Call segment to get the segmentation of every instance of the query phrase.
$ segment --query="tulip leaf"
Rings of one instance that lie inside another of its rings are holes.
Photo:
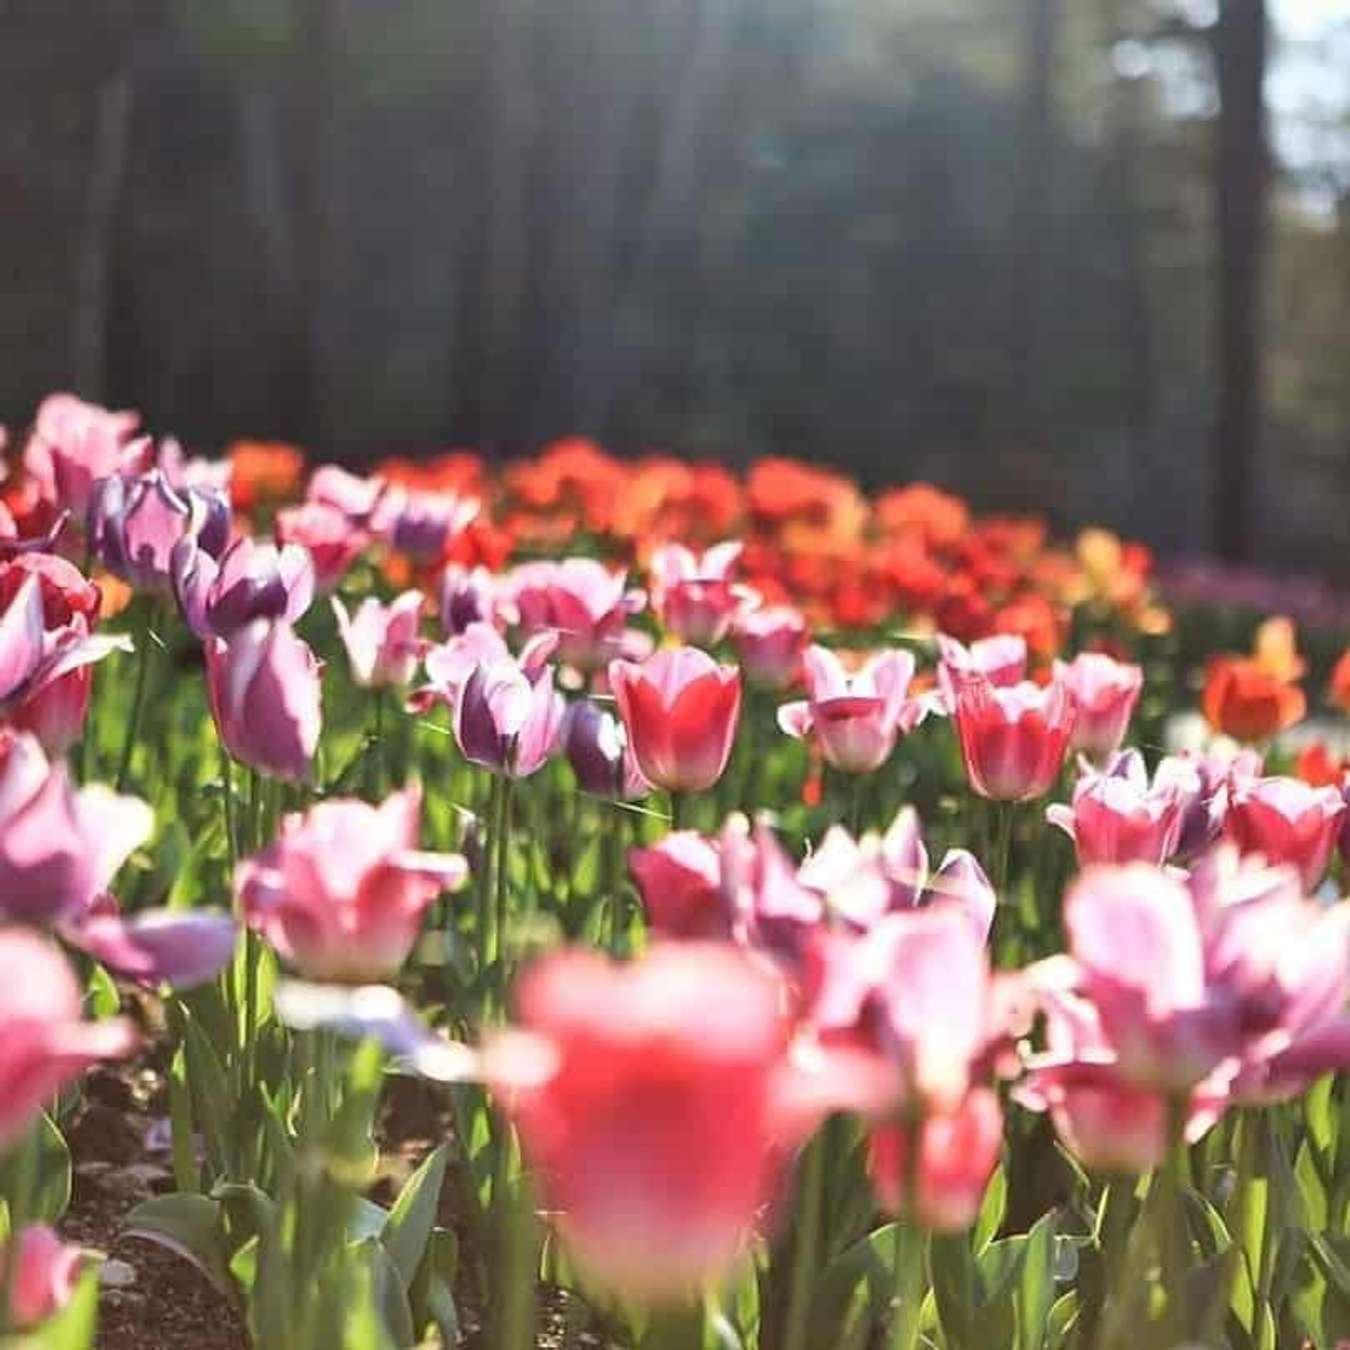
[[[1057,1216],[1052,1212],[1043,1216],[1029,1232],[1022,1261],[1016,1298],[1017,1310],[1018,1343],[1022,1350],[1039,1350],[1045,1337],[1048,1317],[1055,1298],[1054,1266]]]
[[[443,1144],[426,1158],[404,1185],[390,1210],[381,1233],[381,1242],[407,1288],[412,1285],[434,1225],[444,1181],[449,1149]]]
[[[1005,1169],[1000,1165],[994,1171],[986,1188],[973,1234],[973,1247],[977,1256],[984,1252],[997,1235],[1006,1213],[1008,1188]]]
[[[86,1004],[90,1014],[97,1021],[115,1016],[121,1008],[121,996],[110,974],[102,964],[94,961],[86,985]]]
[[[404,1282],[384,1246],[376,1238],[367,1238],[355,1244],[356,1250],[368,1265],[371,1279],[371,1297],[383,1320],[388,1337],[397,1347],[411,1347],[416,1338]]]
[[[122,1236],[139,1238],[165,1248],[193,1264],[226,1297],[233,1297],[233,1284],[221,1224],[221,1202],[196,1193],[175,1193],[149,1199],[139,1204],[127,1215]]]
[[[39,1328],[17,1338],[0,1341],[0,1350],[89,1350],[93,1346],[96,1327],[98,1298],[98,1278],[96,1270],[89,1269],[82,1274],[70,1299]]]

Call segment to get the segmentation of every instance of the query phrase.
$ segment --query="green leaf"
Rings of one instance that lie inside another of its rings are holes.
[[[65,1213],[70,1201],[72,1189],[72,1161],[70,1151],[63,1134],[49,1114],[43,1111],[36,1125],[36,1157],[35,1161],[37,1185],[33,1198],[29,1219],[53,1224]]]
[[[134,1207],[125,1220],[122,1235],[152,1242],[178,1255],[198,1268],[221,1293],[232,1299],[234,1292],[221,1222],[222,1213],[219,1201],[194,1193],[177,1193],[150,1199]]]
[[[1001,1164],[995,1170],[986,1188],[973,1233],[973,1247],[976,1255],[982,1253],[996,1237],[1004,1219],[1007,1202],[1007,1176]]]
[[[100,963],[94,963],[87,982],[85,1000],[90,1016],[97,1020],[102,1020],[115,1016],[121,1009],[121,996],[109,972]]]
[[[975,1341],[975,1318],[977,1303],[977,1271],[966,1234],[934,1235],[931,1247],[931,1265],[933,1289],[941,1331],[949,1350],[980,1350]]]
[[[1054,1261],[1057,1215],[1052,1212],[1042,1217],[1033,1227],[1027,1237],[1016,1296],[1018,1345],[1024,1350],[1039,1350],[1045,1338],[1049,1315],[1055,1298]]]
[[[427,1157],[404,1185],[390,1211],[381,1234],[381,1242],[402,1279],[405,1289],[412,1285],[435,1222],[446,1171],[448,1148],[443,1144]]]
[[[377,1239],[369,1238],[355,1244],[356,1249],[368,1265],[371,1277],[371,1294],[373,1303],[379,1310],[389,1340],[398,1347],[411,1347],[416,1339],[411,1311],[402,1278],[383,1245]]]

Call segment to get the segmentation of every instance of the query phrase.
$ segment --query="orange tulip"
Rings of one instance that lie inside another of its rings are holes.
[[[1218,656],[1210,660],[1202,702],[1203,713],[1213,729],[1244,742],[1257,742],[1266,740],[1300,721],[1306,713],[1306,697],[1297,686],[1276,677],[1258,659],[1233,656]]]

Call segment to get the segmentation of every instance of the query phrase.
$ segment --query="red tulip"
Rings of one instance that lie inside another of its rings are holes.
[[[620,967],[588,952],[569,951],[546,958],[525,974],[515,1000],[521,1030],[488,1050],[489,1073],[519,1129],[524,1152],[575,1259],[595,1276],[630,1297],[679,1299],[722,1272],[745,1250],[754,1225],[777,1192],[782,1164],[800,1132],[786,1105],[788,1027],[778,981],[730,947],[695,943],[654,946],[639,962]]]
[[[737,725],[741,695],[740,673],[733,667],[722,666],[696,647],[662,649],[640,665],[624,661],[611,662],[608,675],[639,769],[651,783],[673,792],[702,791],[712,786],[725,771]]]
[[[1259,853],[1271,864],[1290,864],[1298,869],[1304,888],[1311,893],[1323,878],[1347,812],[1346,803],[1337,787],[1315,788],[1292,777],[1259,777],[1240,780],[1230,790],[1225,832],[1244,854]]]
[[[1027,800],[1044,795],[1052,786],[1063,763],[1075,718],[1072,703],[1065,685],[1057,679],[1044,689],[1030,682],[999,689],[981,675],[956,680],[954,717],[970,786],[980,795],[998,800]]]

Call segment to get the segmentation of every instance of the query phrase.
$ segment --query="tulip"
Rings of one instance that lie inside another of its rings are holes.
[[[294,781],[306,779],[321,731],[321,665],[312,651],[284,621],[258,619],[227,639],[211,638],[205,646],[208,699],[219,736],[226,749],[236,759],[273,776]]]
[[[1272,864],[1288,863],[1298,869],[1304,888],[1311,893],[1323,879],[1348,809],[1340,791],[1334,787],[1314,788],[1292,777],[1253,777],[1234,784],[1225,821],[1225,834],[1244,853],[1260,853]]]
[[[304,547],[312,558],[317,590],[324,595],[334,590],[370,541],[368,532],[337,508],[320,501],[308,501],[298,506],[284,509],[276,514],[275,524],[276,538],[281,545],[292,544]]]
[[[527,633],[556,632],[558,658],[587,672],[603,668],[609,660],[619,655],[627,619],[646,602],[641,592],[627,589],[625,572],[611,572],[596,560],[585,558],[570,558],[557,562],[530,563],[516,569],[510,586],[521,627]]]
[[[1014,686],[1025,678],[1027,663],[1027,642],[1021,635],[1001,634],[977,640],[967,646],[944,634],[939,634],[937,640],[939,652],[937,679],[948,713],[954,708],[956,683],[961,678],[977,674],[983,675],[996,687]]]
[[[505,640],[497,630],[486,623],[476,622],[442,644],[430,647],[422,659],[430,683],[413,691],[408,702],[409,711],[424,712],[440,703],[455,709],[464,685],[477,666],[511,661],[512,657]],[[523,659],[522,665],[533,664]]]
[[[140,419],[134,412],[113,412],[64,393],[49,395],[37,409],[32,436],[24,448],[24,464],[44,499],[84,521],[98,480],[115,475],[137,475],[150,469],[154,447],[148,438],[131,439]]]
[[[389,489],[389,484],[381,478],[359,476],[337,465],[327,464],[316,468],[309,481],[305,494],[306,502],[322,506],[341,514],[353,525],[363,528],[369,524]]]
[[[1198,796],[1191,801],[1184,812],[1180,834],[1175,852],[1177,858],[1184,861],[1198,857],[1216,841],[1223,831],[1232,785],[1244,779],[1259,776],[1262,768],[1261,756],[1252,749],[1233,755],[1211,753],[1204,755],[1190,754],[1168,758],[1192,767],[1199,774],[1200,788]]]
[[[952,1113],[924,1117],[911,1131],[898,1124],[875,1125],[869,1135],[868,1171],[882,1207],[895,1214],[909,1214],[923,1227],[940,1232],[956,1232],[969,1227],[978,1216],[985,1190],[1001,1153],[1003,1117],[996,1094],[988,1088],[974,1088]],[[911,1163],[909,1152],[917,1138],[918,1160]],[[911,1174],[916,1194],[906,1194]]]
[[[62,954],[50,941],[26,929],[0,929],[0,1153],[6,1152],[24,1135],[45,1105],[93,1063],[130,1054],[138,1044],[135,1029],[128,1020],[120,1018],[94,1022],[81,1021],[82,991]]]
[[[465,758],[506,777],[523,778],[536,773],[558,748],[565,708],[564,700],[554,687],[554,669],[546,661],[547,647],[526,650],[519,661],[508,658],[477,663],[466,676],[455,703],[454,735]]]
[[[798,870],[763,817],[751,825],[742,814],[729,817],[721,832],[718,843],[722,900],[730,916],[733,937],[740,945],[770,958],[794,984],[801,982],[809,944],[826,916],[822,897],[801,882]]]
[[[1204,715],[1212,728],[1241,742],[1262,742],[1302,720],[1306,712],[1306,697],[1296,685],[1271,673],[1261,662],[1249,658],[1221,656],[1210,660],[1202,699]]]
[[[691,939],[726,939],[732,936],[732,914],[721,889],[721,860],[718,846],[694,830],[672,831],[655,844],[630,850],[629,866],[641,897],[649,929],[660,937]]]
[[[948,850],[936,872],[931,872],[917,811],[906,806],[897,815],[884,836],[869,834],[856,841],[842,826],[831,827],[817,850],[799,868],[798,880],[823,896],[828,910],[858,929],[867,930],[886,914],[936,904],[954,904],[965,911],[984,941],[992,927],[997,900],[992,886],[979,862],[967,850]]]
[[[737,725],[741,695],[740,673],[733,667],[721,665],[696,647],[664,648],[639,665],[625,661],[610,662],[608,675],[638,768],[651,783],[672,792],[704,791],[712,786],[725,771]]]
[[[1148,862],[1161,865],[1176,852],[1186,811],[1203,790],[1199,773],[1191,763],[1179,758],[1162,761],[1151,787],[1142,756],[1134,750],[1117,753],[1103,771],[1084,761],[1082,774],[1074,787],[1072,805],[1053,804],[1046,809],[1046,819],[1073,839],[1080,867],[1100,863]]]
[[[411,590],[403,593],[387,606],[374,597],[365,598],[351,617],[339,597],[331,600],[341,639],[347,652],[353,681],[363,688],[403,687],[408,684],[427,646],[419,636],[418,631],[424,599],[420,591]]]
[[[64,764],[51,765],[36,740],[27,735],[0,734],[0,921],[51,925],[84,914],[134,849],[146,840],[153,830],[153,813],[142,801],[117,795],[97,783],[74,790]]]
[[[174,548],[171,560],[173,587],[181,611],[190,628],[200,638],[216,637],[227,638],[257,619],[277,619],[293,624],[303,616],[313,599],[316,572],[309,552],[294,543],[280,547],[239,535],[217,561],[192,538],[181,539]]]
[[[496,627],[505,627],[506,617],[503,602],[492,574],[484,567],[466,568],[457,564],[447,564],[442,571],[438,591],[438,610],[442,632],[448,639],[460,635],[473,624],[483,623]]]
[[[590,700],[582,700],[570,705],[564,717],[561,733],[563,750],[583,791],[593,795],[619,801],[633,800],[649,794],[650,786],[642,776],[628,746],[622,722]]]
[[[178,494],[157,468],[136,478],[108,477],[97,483],[89,511],[90,544],[106,569],[138,589],[165,591],[171,590],[173,550],[184,539],[194,539],[201,551],[218,558],[228,542],[228,504],[222,496],[190,490]]]
[[[1056,680],[1044,688],[1028,682],[1000,689],[979,675],[958,680],[953,714],[970,785],[979,795],[997,800],[1014,801],[1028,800],[1044,795],[1053,784],[1063,763],[1074,721],[1073,703],[1062,681]]]
[[[392,978],[406,960],[418,936],[424,912],[442,890],[457,888],[467,878],[467,865],[461,856],[417,851],[420,791],[411,788],[391,795],[378,808],[358,800],[330,799],[284,819],[279,837],[261,853],[238,864],[236,889],[246,923],[264,936],[285,961],[308,979],[358,984]]]
[[[422,562],[437,562],[448,555],[456,539],[479,514],[480,503],[447,493],[413,490],[391,484],[374,507],[372,527],[394,550]]]
[[[66,560],[46,553],[25,553],[0,564],[0,707],[13,727],[33,732],[50,754],[61,755],[79,737],[86,719],[92,683],[92,665],[115,650],[129,650],[129,639],[91,636],[100,605],[100,591]]]
[[[657,550],[650,563],[653,607],[665,629],[683,642],[699,646],[712,646],[723,638],[740,612],[747,606],[752,593],[732,580],[732,573],[744,547],[738,540],[717,545],[700,556],[679,544],[668,544]]]
[[[899,737],[912,731],[935,705],[928,699],[908,696],[916,662],[910,653],[897,650],[874,654],[858,673],[850,677],[836,653],[814,644],[803,655],[803,669],[808,699],[781,706],[778,715],[779,726],[788,734],[798,738],[814,735],[827,762],[846,773],[871,773],[888,759]]]
[[[35,1329],[65,1307],[74,1295],[86,1258],[81,1248],[63,1243],[54,1229],[45,1225],[30,1225],[20,1230],[0,1252],[0,1289],[8,1293],[8,1317],[4,1321],[19,1331]]]
[[[1057,660],[1054,669],[1056,680],[1062,682],[1068,691],[1075,713],[1071,747],[1102,761],[1121,746],[1143,686],[1143,671],[1139,666],[1118,662],[1104,653],[1083,652],[1068,664]]]
[[[798,610],[789,606],[770,606],[744,612],[735,621],[731,632],[739,663],[747,681],[754,685],[777,692],[788,687],[797,679],[808,638],[806,621]]]
[[[523,1151],[574,1260],[588,1273],[626,1296],[655,1301],[683,1299],[720,1274],[747,1250],[753,1227],[778,1191],[782,1162],[798,1136],[783,1107],[788,1033],[778,981],[724,945],[673,944],[654,947],[638,962],[618,967],[588,952],[568,951],[546,958],[527,971],[517,989],[516,1007],[520,1028],[489,1054],[494,1085],[519,1129]]]

